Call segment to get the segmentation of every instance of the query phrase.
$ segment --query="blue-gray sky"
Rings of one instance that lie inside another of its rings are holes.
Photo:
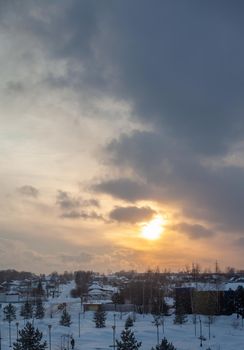
[[[98,0],[62,1],[0,1],[0,55],[1,73],[0,96],[0,181],[0,254],[1,268],[31,269],[36,272],[90,268],[102,271],[133,268],[140,269],[155,267],[177,269],[197,260],[204,267],[213,266],[216,259],[222,267],[232,265],[243,268],[244,214],[244,120],[243,116],[244,76],[244,29],[243,16],[244,6],[242,1],[125,0],[121,1]],[[158,241],[146,242],[140,235],[141,226],[155,217],[160,214],[165,220],[164,232]]]

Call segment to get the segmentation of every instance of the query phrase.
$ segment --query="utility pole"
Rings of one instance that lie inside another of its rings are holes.
[[[202,342],[203,338],[202,333],[202,323],[201,318],[199,318],[200,326],[200,347],[202,347]]]
[[[160,321],[159,317],[155,317],[154,321],[153,322],[156,327],[157,335],[157,346],[159,346],[159,329]]]
[[[11,333],[11,322],[9,322],[9,345],[10,349],[12,346]]]
[[[49,333],[49,350],[51,350],[51,331],[52,325],[50,324],[48,325]]]
[[[143,291],[142,289],[143,297],[143,319],[145,316],[145,280],[143,280]]]
[[[78,315],[78,319],[79,333],[79,339],[80,337],[80,317],[81,315],[80,311]]]
[[[210,330],[211,322],[211,316],[208,316],[208,324],[209,336],[209,340],[211,336]]]
[[[113,315],[114,321],[114,323],[112,327],[113,331],[113,346],[114,350],[115,350],[116,346],[115,334],[116,330],[116,314]]]
[[[16,339],[18,342],[18,330],[19,322],[16,322]]]
[[[194,322],[194,326],[195,336],[197,335],[197,318],[195,313],[193,316],[194,320],[193,318]]]
[[[165,332],[164,323],[165,319],[164,321],[164,315],[163,313],[161,318],[162,322],[162,327],[163,335]]]

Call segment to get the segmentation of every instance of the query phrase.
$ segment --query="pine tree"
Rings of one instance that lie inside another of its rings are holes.
[[[17,341],[13,344],[13,350],[45,350],[47,346],[46,340],[42,342],[42,340],[43,334],[37,329],[35,329],[33,325],[29,322],[27,322],[26,326],[21,330],[19,332],[19,337]]]
[[[133,320],[130,315],[129,315],[126,320],[125,323],[125,328],[133,327],[134,323]]]
[[[94,314],[93,321],[95,322],[96,328],[102,328],[106,327],[106,323],[105,325],[106,319],[106,312],[101,310],[97,310]]]
[[[184,312],[184,309],[182,307],[178,307],[178,308],[175,315],[174,324],[183,324],[187,322],[187,316]]]
[[[156,350],[176,350],[176,349],[173,345],[173,344],[168,342],[166,338],[163,338],[160,345],[156,346]],[[154,348],[151,349],[154,350]]]
[[[37,319],[41,319],[43,318],[45,314],[45,310],[43,304],[42,299],[37,299],[35,311],[35,316]]]
[[[65,308],[62,313],[61,318],[59,324],[60,322],[60,325],[68,327],[71,325],[71,317],[69,313],[67,312],[66,308]]]
[[[135,337],[134,333],[131,329],[127,328],[125,328],[121,333],[121,339],[120,341],[116,340],[117,348],[117,350],[138,350],[141,346],[142,343],[137,341]]]
[[[187,322],[187,316],[185,314],[177,313],[179,314],[175,314],[174,324],[183,324]]]
[[[32,304],[28,301],[27,301],[22,305],[21,309],[20,314],[25,319],[29,319],[33,317],[33,308]]]
[[[3,311],[4,315],[4,320],[9,322],[10,323],[14,320],[16,319],[16,307],[14,306],[10,303],[8,305],[4,307]]]

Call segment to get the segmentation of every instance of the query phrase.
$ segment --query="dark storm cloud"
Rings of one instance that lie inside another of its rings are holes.
[[[197,157],[193,151],[184,147],[180,144],[176,143],[168,138],[162,137],[161,133],[147,132],[136,132],[129,136],[123,136],[118,140],[114,141],[108,145],[107,150],[111,164],[117,167],[132,169],[142,178],[144,178],[146,184],[154,183],[154,192],[151,192],[151,199],[155,199],[163,203],[177,203],[182,207],[183,213],[189,217],[207,220],[218,226],[218,229],[229,231],[242,231],[244,227],[244,219],[242,211],[244,204],[244,188],[243,184],[244,174],[244,169],[236,166],[220,166],[212,167],[203,163],[201,158]],[[149,185],[145,185],[145,194],[150,190]]]
[[[196,151],[205,154],[216,154],[224,152],[232,141],[243,138],[243,109],[244,67],[242,63],[244,58],[244,48],[242,42],[244,31],[243,20],[238,12],[243,10],[243,6],[240,2],[233,4],[226,2],[174,1],[156,1],[153,6],[149,1],[119,3],[112,18],[114,29],[113,53],[111,54],[119,70],[118,89],[126,98],[130,98],[139,117],[146,122],[153,122],[159,127],[165,128],[173,135],[186,143]]]
[[[149,207],[142,207],[131,206],[127,207],[117,207],[111,211],[109,215],[110,219],[120,222],[123,222],[135,224],[135,223],[150,220],[156,212],[152,209]]]
[[[209,238],[214,236],[215,234],[213,231],[201,225],[197,224],[180,223],[171,227],[170,228],[175,231],[182,233],[188,236],[189,238],[194,239]]]
[[[152,195],[148,188],[142,183],[132,180],[128,178],[121,178],[117,179],[113,179],[105,181],[101,181],[101,182],[92,186],[92,188],[95,192],[102,193],[106,193],[116,198],[132,202],[143,199],[147,199],[152,198]]]
[[[83,1],[55,2],[28,1],[23,8],[16,1],[14,6],[7,6],[4,25],[15,23],[16,29],[23,30],[42,46],[48,56],[53,59],[66,61],[67,72],[61,77],[54,77],[50,74],[50,83],[60,87],[73,85],[80,88],[81,93],[88,90],[97,94],[101,92],[101,88],[115,97],[129,101],[134,108],[135,115],[144,123],[152,124],[163,129],[191,147],[198,154],[222,154],[232,142],[242,139],[243,133],[244,48],[243,43],[244,26],[241,14],[244,8],[243,2],[237,1],[233,2],[223,1],[163,1],[157,0],[153,3],[143,0],[116,2],[111,3],[92,0]],[[17,18],[15,11],[20,14]]]
[[[89,0],[85,1],[54,2],[28,1],[22,9],[18,2],[7,11],[6,17],[0,15],[4,26],[14,26],[19,31],[23,31],[43,48],[47,57],[56,60],[65,61],[66,71],[62,77],[56,77],[50,73],[44,80],[51,88],[64,87],[73,87],[81,94],[87,91],[92,95],[98,96],[102,92],[110,97],[128,102],[133,109],[133,115],[143,126],[148,125],[157,132],[135,132],[130,136],[120,136],[106,148],[112,166],[128,168],[143,181],[140,185],[121,179],[102,182],[94,187],[98,191],[105,192],[122,199],[133,200],[152,197],[162,202],[178,202],[187,216],[209,220],[221,229],[227,231],[244,229],[244,218],[242,211],[244,204],[244,170],[239,167],[218,165],[218,157],[225,156],[229,149],[237,142],[243,141],[244,113],[244,47],[243,43],[244,29],[243,17],[244,3],[240,1],[164,1],[156,0],[152,2],[142,0],[107,2]],[[61,192],[57,202],[62,209],[75,210],[80,206],[77,200]],[[207,160],[217,160],[215,167],[209,166]],[[152,187],[156,187],[157,193],[151,191]]]
[[[24,196],[30,197],[37,198],[39,194],[39,190],[34,187],[30,185],[25,185],[21,187],[20,187],[17,189],[18,193]]]

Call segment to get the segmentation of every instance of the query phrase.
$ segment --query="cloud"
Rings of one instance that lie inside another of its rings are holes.
[[[197,224],[192,224],[181,222],[183,223],[178,223],[180,224],[170,226],[170,229],[182,233],[186,235],[191,239],[199,239],[210,238],[214,236],[215,234],[215,232],[201,225]]]
[[[156,211],[152,209],[149,207],[143,207],[129,206],[127,207],[117,207],[110,212],[109,216],[111,220],[114,220],[118,222],[122,222],[134,224],[139,222],[146,221],[150,220],[156,212]]]
[[[82,207],[91,207],[91,206],[95,207],[99,207],[100,205],[99,201],[95,199],[81,199],[83,198],[73,196],[69,193],[65,191],[59,190],[58,191],[56,199],[56,204],[61,208],[59,209],[67,210],[76,209]]]
[[[71,211],[62,213],[60,217],[62,218],[73,219],[79,219],[90,220],[88,219],[97,220],[105,220],[102,215],[99,214],[93,211],[92,212],[78,211],[73,210]]]
[[[63,181],[74,181],[73,173],[87,177],[105,163],[109,180],[102,180],[91,188],[97,193],[106,193],[123,201],[152,200],[177,208],[186,221],[204,223],[199,227],[180,227],[192,237],[211,236],[211,232],[222,231],[231,237],[237,233],[241,236],[244,231],[244,191],[243,184],[244,172],[242,151],[240,160],[230,164],[225,160],[236,158],[236,148],[244,141],[243,102],[244,86],[243,3],[239,2],[234,5],[228,1],[178,2],[155,0],[155,7],[145,0],[127,0],[114,2],[112,7],[106,2],[92,1],[70,1],[44,2],[0,2],[0,21],[2,54],[0,58],[2,65],[1,113],[6,129],[6,138],[1,145],[6,173],[11,175],[15,170],[14,181],[25,174],[27,183],[34,176],[51,188],[55,188],[55,180],[65,168],[66,173]],[[96,199],[84,199],[65,191],[59,191],[56,202],[62,217],[99,218],[99,214],[87,209],[100,207]],[[130,217],[128,209],[141,207],[116,207],[110,214],[117,221],[125,222],[138,219]],[[107,107],[108,114],[101,111],[103,100],[127,106],[118,114]],[[94,163],[93,155],[105,140],[110,140],[104,151],[106,157],[98,159],[99,167]],[[36,198],[38,193],[23,188],[32,186],[23,186],[21,195]],[[95,128],[94,120],[99,131],[94,133],[91,141],[89,131]],[[127,119],[122,128],[119,124],[125,113]],[[7,175],[4,180],[11,187],[11,177]],[[100,127],[98,123],[102,118],[107,122]],[[101,180],[104,172],[95,175]],[[136,125],[131,133],[131,125]],[[50,172],[53,165],[56,171]]]
[[[19,81],[9,81],[6,85],[6,89],[7,93],[13,94],[17,94],[22,93],[25,89],[25,87],[23,83]]]
[[[69,193],[61,190],[59,190],[57,195],[56,202],[58,206],[62,209],[74,209],[80,206],[80,200],[76,198],[72,197],[71,196]]]
[[[241,98],[243,90],[242,85],[244,69],[241,63],[244,57],[244,48],[239,49],[241,44],[241,34],[244,30],[237,8],[225,4],[222,9],[222,16],[219,16],[218,6],[207,3],[202,4],[162,2],[158,2],[154,9],[145,1],[140,4],[140,15],[135,29],[134,20],[139,8],[135,2],[125,5],[118,5],[111,15],[114,27],[113,38],[109,59],[115,61],[119,76],[117,88],[120,94],[132,100],[136,114],[144,123],[153,123],[159,129],[166,130],[185,143],[197,153],[204,154],[219,154],[224,152],[232,142],[242,138],[243,133],[242,116],[243,103]],[[233,23],[238,23],[238,27],[233,28]],[[239,10],[243,8],[241,4]]]
[[[24,186],[17,188],[18,193],[24,196],[35,198],[37,198],[39,194],[39,190],[34,187],[30,185],[24,185]]]
[[[28,42],[37,43],[50,61],[63,62],[66,69],[60,74],[55,75],[50,71],[42,82],[52,88],[63,89],[64,86],[76,90],[80,94],[101,94],[101,86],[106,95],[121,100],[128,101],[133,107],[134,115],[142,124],[151,125],[159,130],[166,130],[176,139],[180,140],[197,153],[207,155],[225,153],[231,143],[242,139],[243,131],[242,119],[243,101],[243,69],[244,50],[242,44],[244,28],[240,14],[244,5],[235,6],[225,3],[219,16],[219,3],[202,2],[184,4],[158,0],[153,8],[146,0],[117,2],[111,7],[107,3],[94,1],[68,2],[61,1],[58,5],[45,3],[39,4],[32,2],[24,6],[3,6],[2,25],[24,35],[29,40],[24,44],[28,46]]]
[[[133,180],[128,178],[119,178],[117,179],[111,179],[106,181],[102,181],[99,183],[92,185],[92,190],[99,193],[105,193],[110,195],[115,198],[122,199],[122,200],[134,202],[135,201],[152,197],[151,191],[149,191],[148,187],[144,184],[138,181]]]
[[[154,131],[136,131],[129,135],[123,135],[117,139],[109,143],[105,149],[106,155],[106,159],[111,167],[132,172],[141,179],[144,184],[144,193],[151,193],[151,200],[155,200],[162,204],[166,203],[174,205],[182,210],[183,215],[191,219],[198,221],[206,221],[220,230],[227,232],[243,232],[244,224],[244,219],[241,208],[244,206],[244,190],[242,185],[242,181],[244,174],[244,168],[241,166],[227,164],[219,160],[209,162],[207,158],[201,157],[196,155],[194,150],[188,148],[183,144],[167,135]],[[148,199],[146,194],[144,199]]]

